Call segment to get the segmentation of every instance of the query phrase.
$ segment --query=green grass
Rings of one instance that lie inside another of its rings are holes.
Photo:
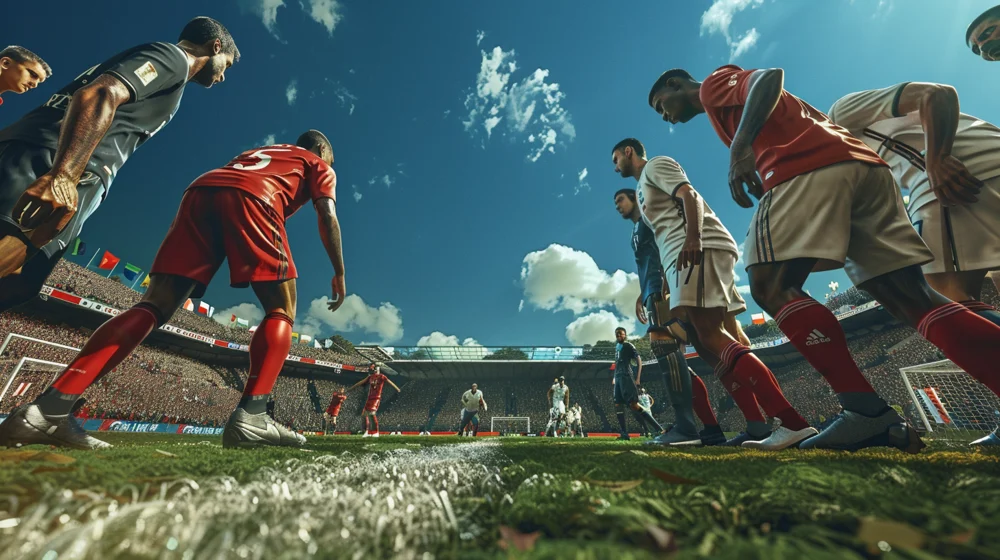
[[[260,558],[297,557],[342,558],[402,557],[523,558],[691,558],[705,556],[728,558],[1000,558],[1000,453],[935,446],[915,457],[884,449],[850,454],[818,451],[769,453],[728,449],[660,450],[632,442],[522,438],[486,439],[383,437],[376,441],[354,437],[311,437],[307,449],[222,450],[216,437],[107,433],[113,449],[97,452],[57,451],[57,455],[26,457],[24,451],[51,451],[38,446],[0,453],[0,558],[55,557]]]

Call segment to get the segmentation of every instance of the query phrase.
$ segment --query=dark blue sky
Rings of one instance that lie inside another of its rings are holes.
[[[695,184],[741,243],[752,213],[733,204],[726,185],[728,154],[703,117],[671,130],[644,103],[650,84],[662,70],[680,65],[700,77],[733,58],[744,67],[779,66],[786,70],[786,88],[824,110],[845,93],[908,81],[939,81],[957,86],[965,111],[995,122],[1000,116],[996,95],[1000,70],[973,57],[962,44],[967,23],[995,0],[950,2],[927,0],[834,0],[818,3],[781,0],[599,3],[560,1],[526,3],[305,1],[270,0],[166,3],[88,3],[61,1],[5,5],[2,41],[32,47],[53,66],[56,76],[28,96],[5,95],[0,127],[13,121],[85,69],[133,44],[174,39],[189,18],[207,14],[227,24],[244,56],[224,82],[209,91],[191,84],[175,120],[135,154],[119,174],[107,200],[81,234],[91,249],[101,248],[143,268],[148,267],[188,182],[270,136],[289,143],[305,128],[324,130],[334,144],[349,293],[354,295],[335,316],[309,312],[312,301],[328,294],[331,269],[317,237],[314,212],[307,206],[289,222],[288,230],[299,273],[299,329],[342,334],[354,341],[412,344],[437,331],[426,343],[569,344],[608,338],[618,322],[633,328],[634,263],[629,246],[630,226],[613,212],[612,192],[634,184],[614,174],[609,149],[624,136],[639,137],[652,155],[669,154],[682,164]],[[219,310],[253,300],[252,292],[232,289],[223,271],[204,298]],[[806,286],[821,300],[831,280],[849,286],[843,273],[816,274]],[[537,152],[547,135],[555,135],[552,151]],[[490,116],[500,120],[486,134]]]

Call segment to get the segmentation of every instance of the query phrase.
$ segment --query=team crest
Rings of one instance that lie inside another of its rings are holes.
[[[158,74],[152,62],[147,61],[133,72],[137,76],[144,86],[148,86],[151,82],[157,78]]]

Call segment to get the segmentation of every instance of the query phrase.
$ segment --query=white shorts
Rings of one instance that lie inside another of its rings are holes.
[[[671,310],[681,306],[703,308],[726,308],[729,313],[741,313],[746,310],[746,303],[736,289],[734,269],[738,258],[736,254],[724,250],[708,248],[704,250],[702,264],[692,266],[679,271],[675,269],[667,270],[666,274],[670,292],[669,304]]]
[[[842,267],[855,285],[908,266],[926,264],[933,260],[932,254],[910,223],[900,194],[889,168],[852,161],[828,166],[794,178],[776,186],[764,194],[752,219],[745,246],[744,258],[748,268],[758,264],[781,262],[801,258],[820,259],[815,270],[828,270]]]
[[[551,409],[550,414],[554,416],[563,416],[566,412],[565,401],[554,402]]]
[[[957,271],[1000,270],[1000,176],[986,181],[976,203],[966,206],[944,208],[936,201],[918,208],[909,215],[912,224],[934,255],[934,261],[922,267],[924,274],[930,274]]]

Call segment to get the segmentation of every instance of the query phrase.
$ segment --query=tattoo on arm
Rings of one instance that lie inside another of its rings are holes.
[[[110,127],[118,107],[130,100],[130,93],[126,86],[118,79],[105,73],[89,85],[82,88],[74,94],[64,117],[51,173],[77,179],[85,172],[86,166],[94,151]]]

